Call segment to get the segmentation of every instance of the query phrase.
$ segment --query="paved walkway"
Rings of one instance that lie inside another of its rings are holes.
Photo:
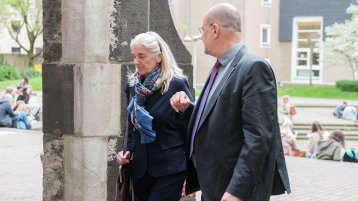
[[[0,201],[38,201],[42,200],[42,165],[40,159],[40,155],[42,152],[42,133],[38,131],[30,131],[0,128]],[[304,200],[317,201],[324,200],[357,201],[358,197],[356,184],[358,183],[358,162],[356,164],[330,161],[314,160],[303,158],[286,157],[289,175],[291,183],[292,193],[289,195],[273,196],[271,200],[278,201],[306,201]],[[339,119],[332,116],[332,107],[321,107],[317,108],[307,107],[298,107],[294,121],[299,122],[305,122],[312,123],[313,120],[320,120],[322,124],[332,122],[337,123]],[[292,98],[291,102],[298,105],[302,103],[319,104],[328,103],[333,106],[341,102],[341,100],[332,100]],[[36,102],[40,102],[41,99],[38,93]],[[346,123],[352,123],[351,121],[341,120]]]
[[[40,155],[42,152],[42,132],[0,128],[0,201],[38,201],[42,200],[42,165],[40,159]]]

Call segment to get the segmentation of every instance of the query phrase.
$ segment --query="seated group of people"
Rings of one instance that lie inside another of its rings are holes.
[[[30,97],[30,93],[31,89],[29,85],[25,85],[18,90],[21,90],[21,94],[16,97],[16,88],[13,86],[8,87],[5,92],[5,95],[0,98],[0,127],[16,128],[21,129],[31,129],[31,122],[40,120],[39,114],[40,106],[35,104],[29,104]]]
[[[322,127],[318,121],[314,121],[311,128],[311,133],[308,134],[309,141],[308,142],[308,150],[306,154],[307,157],[312,158],[328,160],[334,160],[338,161],[342,158],[341,155],[341,149],[345,147],[344,135],[342,131],[338,130],[333,130],[330,134],[326,131],[323,131]],[[281,131],[282,143],[285,155],[288,155],[289,150],[299,151],[297,147],[295,136],[292,132],[292,123],[289,121],[285,121],[282,125]]]
[[[332,114],[335,116],[339,118],[341,118],[349,120],[357,121],[358,117],[358,114],[357,107],[348,105],[346,101],[343,101],[343,104],[337,105],[334,113]]]

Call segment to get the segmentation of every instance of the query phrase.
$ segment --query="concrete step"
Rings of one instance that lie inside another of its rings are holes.
[[[345,136],[345,141],[358,141],[358,135],[354,136]],[[299,136],[296,136],[296,140],[308,140],[307,134],[306,136],[297,135]]]
[[[347,136],[358,136],[358,131],[343,131],[344,135]],[[295,130],[293,131],[298,135],[302,135],[300,136],[305,135],[307,135],[307,133],[310,133],[310,130],[299,131]]]
[[[346,126],[324,126],[324,130],[332,131],[333,130],[339,129],[343,131],[358,131],[358,127]],[[295,126],[294,125],[293,130],[311,130],[311,126]]]
[[[326,123],[322,124],[321,123],[322,127],[326,128],[324,127],[339,127],[343,126],[356,127],[358,128],[356,123],[352,121],[347,121],[347,123]],[[294,126],[307,126],[311,127],[311,124],[303,123],[294,123]]]

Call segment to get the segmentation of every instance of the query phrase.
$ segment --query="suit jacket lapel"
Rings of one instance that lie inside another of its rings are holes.
[[[223,76],[221,80],[215,80],[219,82],[217,87],[212,96],[207,102],[202,115],[199,123],[198,128],[199,129],[204,121],[207,117],[209,113],[215,104],[217,99],[219,96],[230,76],[233,71],[237,65],[241,58],[247,50],[247,49],[244,45],[239,51],[233,61],[229,67],[230,69],[227,70]]]
[[[202,90],[197,101],[196,102],[195,106],[191,115],[188,128],[188,133],[189,133],[188,137],[189,141],[187,142],[190,142],[190,140],[193,128],[195,122],[196,114],[197,114],[200,103],[201,100],[205,90],[209,82],[210,78],[211,72],[210,72],[208,77]]]

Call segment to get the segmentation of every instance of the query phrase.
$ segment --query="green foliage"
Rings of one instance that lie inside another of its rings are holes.
[[[32,78],[29,83],[34,91],[42,91],[42,77],[35,77],[37,78]],[[0,91],[4,91],[8,86],[12,86],[12,85],[16,86],[23,80],[21,79],[15,79],[17,80],[12,80],[0,81]]]
[[[4,55],[2,54],[0,54],[0,65],[5,64],[4,61]]]
[[[9,80],[18,79],[19,77],[18,73],[17,72],[13,66],[5,64],[1,64],[0,67],[0,81]]]
[[[336,81],[336,87],[342,91],[353,92],[358,92],[358,81],[348,80],[340,80]]]
[[[288,95],[292,97],[300,97],[319,98],[337,99],[354,100],[358,100],[358,93],[356,92],[348,92],[339,90],[337,87],[333,86],[316,86],[312,85],[314,86],[293,86],[279,87],[278,90],[278,96],[281,96]]]
[[[41,76],[41,73],[37,71],[36,72],[34,68],[29,68],[20,72],[20,77],[22,78],[26,76],[32,78]]]

